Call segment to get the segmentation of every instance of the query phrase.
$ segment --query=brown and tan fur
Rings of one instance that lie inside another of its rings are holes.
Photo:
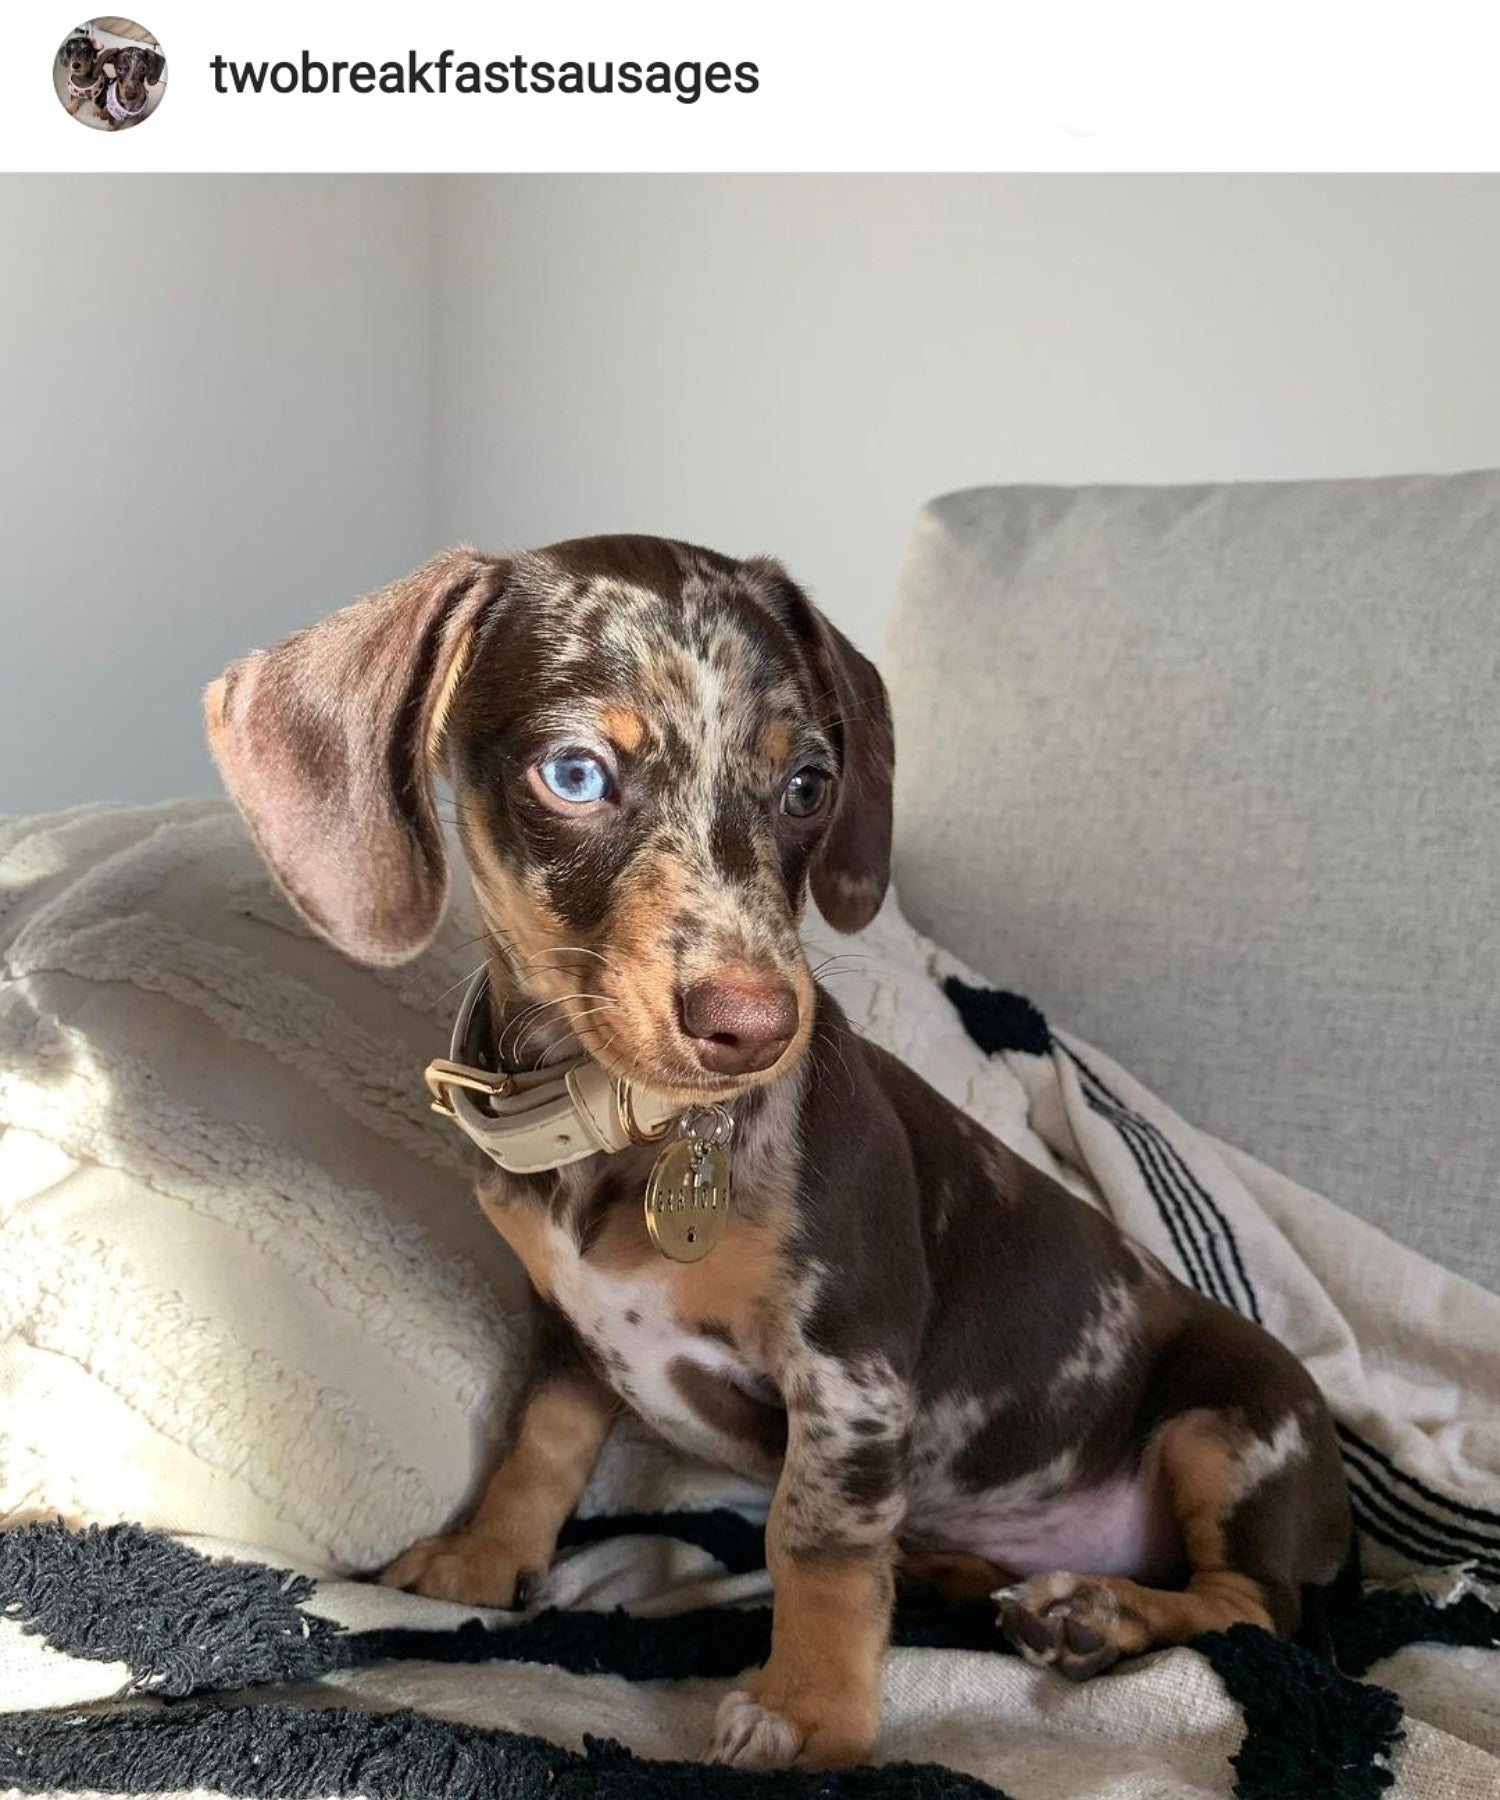
[[[955,1597],[997,1591],[1001,1626],[1026,1656],[1079,1678],[1146,1649],[1241,1621],[1284,1634],[1298,1627],[1305,1591],[1332,1583],[1350,1551],[1349,1510],[1328,1410],[1301,1366],[1263,1330],[1186,1288],[1103,1217],[981,1130],[892,1057],[855,1035],[806,965],[797,928],[809,892],[836,928],[860,930],[888,884],[892,740],[880,677],[775,565],[647,538],[600,538],[503,560],[460,549],[227,673],[208,693],[209,737],[266,860],[307,919],[354,957],[394,963],[421,950],[441,916],[447,873],[432,778],[446,772],[487,938],[489,1061],[514,1068],[583,1049],[613,1073],[683,1104],[727,1104],[734,1117],[735,1202],[725,1241],[696,1265],[664,1260],[646,1232],[641,1197],[655,1151],[637,1148],[534,1177],[487,1173],[480,1203],[528,1271],[543,1310],[542,1350],[505,1457],[469,1518],[405,1551],[384,1579],[440,1597],[507,1606],[535,1591],[615,1416],[628,1407],[677,1444],[765,1482],[775,1613],[768,1665],[722,1703],[713,1754],[756,1766],[845,1763],[868,1754],[878,1727],[881,1665],[897,1568]]]

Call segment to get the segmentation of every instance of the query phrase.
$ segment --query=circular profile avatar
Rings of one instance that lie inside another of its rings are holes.
[[[72,117],[94,129],[113,131],[133,127],[155,111],[165,93],[166,59],[152,34],[135,22],[118,16],[87,21],[69,34],[59,48],[53,76],[59,99]]]

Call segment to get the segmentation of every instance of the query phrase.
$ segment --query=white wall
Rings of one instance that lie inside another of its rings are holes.
[[[988,480],[1199,480],[1500,466],[1500,178],[784,177],[114,178],[0,182],[0,545],[0,811],[214,788],[199,736],[197,690],[227,659],[404,570],[436,544],[464,536],[498,549],[596,529],[656,530],[781,554],[857,639],[876,647],[912,512],[929,494]]]
[[[233,656],[277,636],[408,565],[426,550],[430,420],[430,212],[423,181],[377,178],[10,177],[0,184],[0,654],[0,813],[99,799],[215,791],[197,705],[203,683]]]
[[[877,646],[912,512],[928,495],[992,481],[1175,481],[1339,475],[1500,465],[1500,178],[1086,177],[459,178],[442,186],[436,533],[496,546],[615,526],[687,534],[731,550],[775,549],[858,639]]]

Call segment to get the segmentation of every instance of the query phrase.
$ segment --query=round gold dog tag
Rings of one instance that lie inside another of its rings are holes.
[[[721,1145],[685,1134],[662,1151],[653,1166],[646,1189],[645,1212],[647,1226],[655,1246],[666,1258],[690,1264],[704,1258],[722,1238],[727,1228],[730,1199],[730,1167],[728,1154]]]

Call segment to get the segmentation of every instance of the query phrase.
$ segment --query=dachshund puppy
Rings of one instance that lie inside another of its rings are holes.
[[[112,130],[127,128],[138,123],[146,112],[149,99],[148,89],[161,81],[165,68],[165,59],[160,51],[133,45],[107,48],[101,55],[101,66],[108,65],[115,72],[95,102],[95,113]]]
[[[66,106],[71,115],[76,115],[86,101],[98,107],[102,91],[106,84],[100,43],[85,31],[81,30],[67,37],[59,52],[58,62],[68,75]]]
[[[999,1588],[1000,1626],[1031,1659],[1079,1679],[1128,1656],[1242,1622],[1290,1634],[1309,1591],[1333,1584],[1351,1548],[1351,1518],[1329,1410],[1300,1362],[1260,1327],[1186,1287],[1098,1212],[997,1141],[893,1057],[851,1032],[837,1003],[813,981],[797,930],[809,892],[833,927],[856,932],[873,919],[888,885],[893,735],[881,677],[777,565],[648,537],[604,537],[502,559],[462,548],[228,671],[207,693],[208,732],[221,770],[268,864],[309,923],[355,958],[389,965],[417,954],[438,925],[447,884],[433,775],[446,772],[486,934],[487,971],[461,1012],[455,1059],[429,1071],[440,1104],[491,1156],[479,1202],[525,1266],[543,1305],[542,1351],[504,1456],[469,1518],[401,1554],[384,1579],[432,1597],[506,1607],[536,1587],[619,1410],[629,1407],[676,1445],[765,1482],[775,1617],[769,1662],[720,1706],[713,1755],[741,1766],[832,1765],[864,1759],[875,1742],[896,1558]],[[684,1158],[710,1174],[708,1199],[673,1174]]]

